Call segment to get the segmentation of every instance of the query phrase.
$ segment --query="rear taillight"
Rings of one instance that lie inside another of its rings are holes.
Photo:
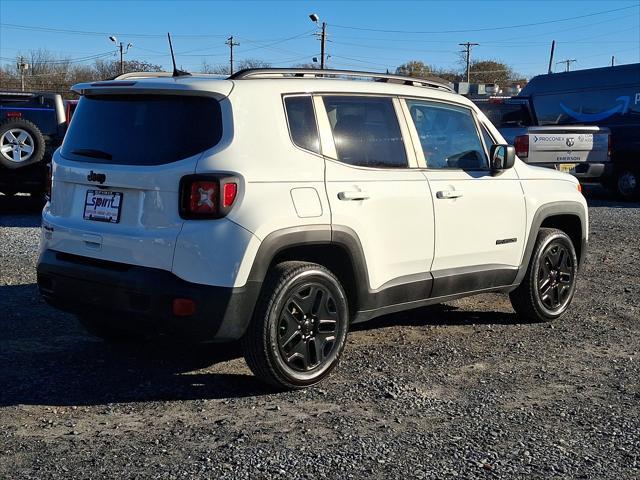
[[[515,138],[515,145],[516,155],[521,158],[527,158],[529,151],[529,135],[522,135]]]
[[[238,191],[238,179],[235,177],[223,177],[204,175],[190,175],[182,178],[180,185],[180,217],[188,219],[213,219],[222,217],[226,215],[234,204]]]

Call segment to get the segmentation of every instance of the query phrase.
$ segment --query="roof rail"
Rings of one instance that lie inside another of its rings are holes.
[[[399,75],[349,70],[327,69],[287,68],[250,68],[236,72],[227,78],[233,80],[263,78],[316,78],[327,77],[368,78],[373,79],[378,82],[398,83],[406,85],[420,86],[445,90],[450,92],[454,92],[452,88],[446,80],[436,77],[430,78],[417,78]]]
[[[122,80],[134,78],[150,78],[167,77],[171,77],[173,74],[170,72],[129,72],[116,76],[111,80]]]

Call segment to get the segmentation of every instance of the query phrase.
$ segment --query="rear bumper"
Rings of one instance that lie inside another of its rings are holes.
[[[610,176],[613,170],[613,164],[610,162],[597,163],[585,162],[577,164],[569,173],[580,180],[588,183],[591,182],[598,183],[602,181],[607,177]],[[560,164],[554,163],[541,163],[529,162],[530,165],[550,168],[554,169],[558,169]]]
[[[260,282],[248,282],[244,287],[218,287],[187,282],[167,271],[100,260],[57,252],[45,249],[40,256],[37,268],[38,285],[41,294],[48,303],[57,308],[71,313],[87,315],[98,315],[109,314],[118,327],[147,334],[169,334],[200,341],[228,341],[238,339],[243,335],[250,321],[260,288]],[[188,316],[177,316],[172,313],[173,298],[188,298],[196,303],[195,314]]]

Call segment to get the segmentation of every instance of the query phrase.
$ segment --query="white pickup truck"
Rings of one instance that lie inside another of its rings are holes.
[[[527,163],[552,168],[573,174],[584,183],[601,183],[611,172],[611,137],[609,129],[604,127],[571,125],[557,126],[535,126],[528,99],[510,98],[492,98],[490,99],[473,99],[478,106],[499,130],[508,142],[515,146],[518,157]]]

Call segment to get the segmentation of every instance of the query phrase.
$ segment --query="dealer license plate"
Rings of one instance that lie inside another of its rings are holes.
[[[98,190],[88,190],[86,193],[83,218],[86,220],[99,221],[113,223],[118,223],[120,219],[123,193],[119,192],[115,192]]]

